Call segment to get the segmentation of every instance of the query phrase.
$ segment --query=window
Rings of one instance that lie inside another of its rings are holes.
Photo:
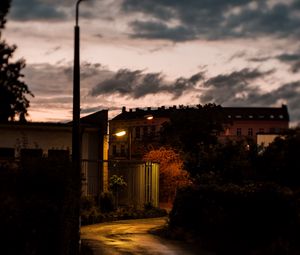
[[[248,128],[248,136],[253,136],[253,129],[252,128]]]
[[[143,136],[147,136],[148,134],[148,128],[149,127],[145,126],[143,128]]]
[[[10,158],[14,158],[15,154],[15,152],[14,148],[0,148],[0,158],[3,158],[1,159],[6,158],[4,159]]]
[[[151,136],[155,136],[156,127],[155,126],[151,126],[150,134]]]
[[[121,146],[121,156],[125,156],[125,146],[123,143]]]
[[[117,152],[117,147],[118,146],[114,145],[112,147],[112,155],[115,156],[116,156]]]
[[[242,129],[241,128],[237,128],[236,136],[237,134],[237,136],[241,136],[242,134]]]
[[[21,149],[20,156],[21,154],[21,159],[33,159],[42,158],[43,153],[42,149]]]
[[[69,158],[69,151],[67,150],[61,150],[52,149],[48,150],[48,157],[49,159],[64,160],[68,160]]]
[[[135,130],[135,138],[140,138],[141,134],[140,133],[140,127],[136,127]]]

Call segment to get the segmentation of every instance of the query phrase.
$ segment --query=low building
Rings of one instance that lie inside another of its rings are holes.
[[[0,123],[0,160],[4,160],[13,159],[18,160],[24,158],[36,158],[43,157],[65,159],[71,158],[72,152],[72,123],[48,123],[28,122],[24,123],[16,122]],[[107,169],[104,168],[103,161],[107,159],[107,137],[108,111],[104,110],[81,118],[81,136],[83,175],[83,194],[96,196],[107,187],[107,180],[108,176]],[[88,162],[98,162],[94,164]]]

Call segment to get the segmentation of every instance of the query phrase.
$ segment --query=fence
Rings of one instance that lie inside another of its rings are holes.
[[[82,160],[82,191],[84,196],[98,197],[103,192],[108,190],[109,182],[109,178],[114,175],[122,176],[127,185],[119,194],[119,206],[126,206],[131,205],[137,207],[141,207],[146,203],[150,203],[155,206],[159,206],[159,164],[157,163],[140,161],[118,160],[108,161],[96,161]]]

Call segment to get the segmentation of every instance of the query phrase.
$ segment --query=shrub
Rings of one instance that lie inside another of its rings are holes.
[[[271,245],[278,240],[287,240],[290,246],[297,235],[299,225],[297,200],[294,193],[275,184],[252,184],[243,185],[225,184],[220,186],[213,184],[186,187],[179,190],[175,199],[173,208],[170,213],[169,226],[174,231],[181,229],[194,234],[207,244],[213,245],[224,251],[231,251],[244,252],[244,250],[253,250]]]
[[[102,192],[100,196],[99,203],[101,212],[104,213],[110,212],[114,210],[114,205],[113,196],[111,192]]]

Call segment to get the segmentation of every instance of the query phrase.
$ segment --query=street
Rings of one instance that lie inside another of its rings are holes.
[[[94,255],[117,255],[121,254],[164,255],[212,255],[212,253],[197,250],[192,248],[189,244],[177,241],[164,239],[152,234],[148,233],[149,230],[164,225],[166,222],[166,218],[153,218],[149,219],[145,219],[121,221],[91,225],[82,227],[81,230],[81,240],[86,243],[93,249]]]

